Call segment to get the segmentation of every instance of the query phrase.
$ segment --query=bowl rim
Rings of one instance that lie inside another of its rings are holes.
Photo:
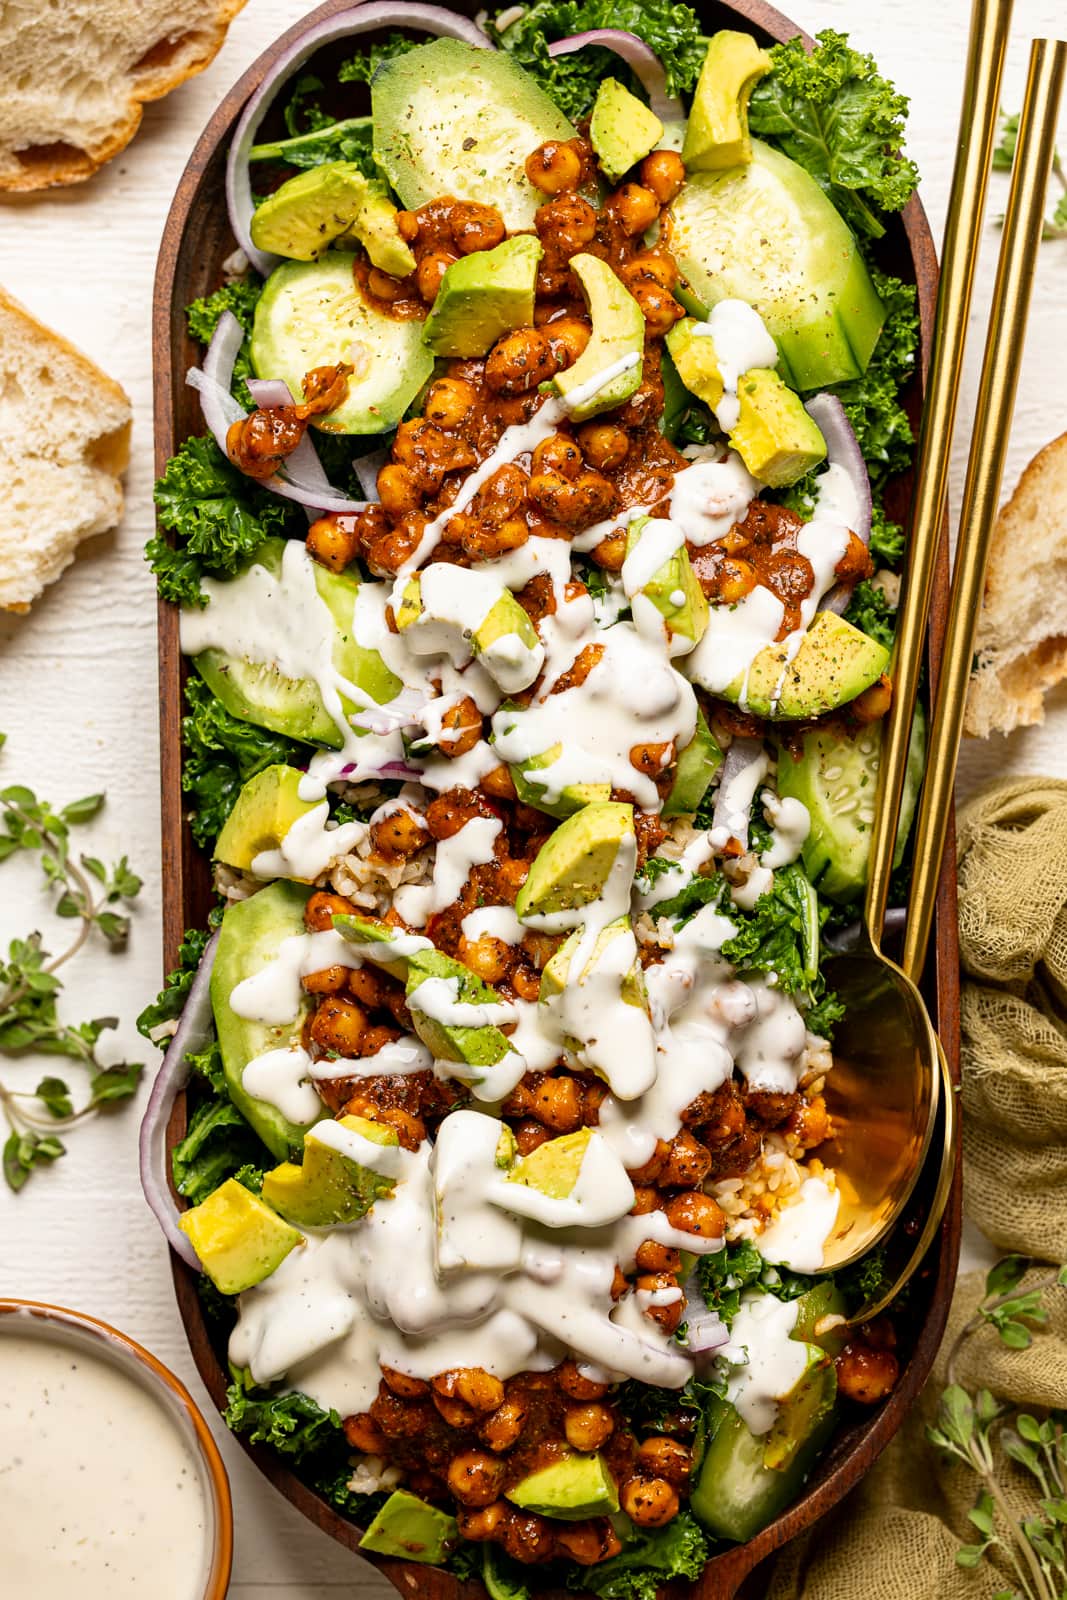
[[[961,1165],[958,1157],[952,1190],[935,1247],[923,1268],[930,1294],[899,1384],[887,1401],[840,1441],[791,1506],[750,1541],[716,1548],[699,1578],[670,1588],[692,1600],[726,1600],[758,1563],[831,1510],[859,1482],[900,1427],[927,1378],[944,1331],[957,1268],[961,1222]],[[319,22],[359,6],[361,0],[324,0],[270,40],[231,86],[205,124],[176,189],[163,232],[157,267],[153,312],[156,465],[159,473],[185,434],[183,378],[186,364],[180,313],[183,237],[200,212],[222,208],[221,194],[204,188],[243,108],[278,55]],[[159,599],[163,839],[164,881],[171,885],[162,905],[166,970],[175,965],[190,903],[195,903],[196,852],[183,819],[183,797],[179,789],[181,694],[174,608]],[[238,1442],[260,1471],[310,1521],[382,1572],[403,1595],[419,1592],[435,1600],[484,1595],[481,1582],[460,1580],[445,1570],[359,1550],[360,1529],[297,1476],[282,1456],[239,1435]],[[950,839],[942,867],[927,989],[933,998],[953,1081],[958,1082],[959,983],[956,920],[955,849]],[[909,266],[904,276],[916,285],[921,324],[921,360],[916,393],[923,399],[938,275],[936,250],[919,194],[914,194],[894,223]],[[220,1411],[225,1405],[226,1375],[206,1326],[194,1272],[172,1253],[171,1266],[179,1310],[200,1375]],[[726,11],[733,20],[725,26],[745,26],[775,39],[798,37],[810,48],[812,36],[766,0],[691,0],[698,10]],[[948,600],[947,513],[928,630],[931,692],[936,690]],[[167,1133],[168,1151],[183,1134],[184,1094],[176,1102]],[[444,8],[472,14],[476,0],[435,0]]]
[[[203,1600],[224,1600],[228,1592],[233,1558],[233,1508],[228,1476],[220,1451],[204,1417],[185,1384],[148,1349],[112,1325],[92,1315],[43,1301],[4,1296],[0,1298],[0,1318],[17,1315],[28,1316],[27,1328],[39,1323],[74,1334],[89,1346],[104,1346],[122,1367],[136,1366],[147,1380],[145,1387],[162,1392],[183,1411],[192,1428],[213,1513],[212,1561],[204,1583]],[[38,1330],[31,1337],[48,1337]]]

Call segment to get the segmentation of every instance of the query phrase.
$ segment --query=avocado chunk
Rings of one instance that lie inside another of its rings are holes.
[[[751,161],[752,147],[748,126],[748,103],[753,87],[773,66],[769,52],[759,48],[751,34],[722,29],[711,37],[694,94],[681,155],[689,171],[714,171],[732,168]]]
[[[649,1016],[646,987],[629,916],[623,916],[602,929],[581,972],[573,970],[583,930],[575,930],[546,965],[542,973],[539,994],[546,1032],[557,1034],[562,1046],[581,1067],[595,1072],[607,1081],[618,1099],[632,1100],[650,1088],[656,1077],[656,1049]],[[625,1040],[625,1060],[619,1054],[621,1039]]]
[[[275,764],[261,770],[245,783],[215,845],[214,858],[240,870],[249,870],[255,857],[262,852],[277,849],[295,822],[314,809],[319,802],[300,800],[298,790],[304,774],[296,768],[281,764]]]
[[[239,1294],[255,1286],[274,1272],[293,1248],[304,1242],[301,1234],[257,1196],[231,1177],[194,1207],[179,1215],[178,1225],[191,1242],[207,1275],[223,1294]]]
[[[592,337],[578,361],[554,379],[557,392],[566,401],[572,419],[580,421],[623,404],[637,390],[642,380],[645,320],[637,302],[606,262],[584,252],[571,257],[569,266],[578,279],[592,320]],[[607,371],[618,369],[609,381],[597,383]]]
[[[301,172],[285,182],[257,207],[250,224],[252,242],[261,250],[294,260],[309,261],[320,255],[356,224],[371,185],[356,162],[337,161],[326,163]],[[407,271],[414,270],[414,257]]]
[[[387,1556],[437,1565],[442,1564],[458,1540],[458,1525],[455,1518],[404,1490],[395,1490],[375,1516],[360,1541],[360,1548]]]
[[[848,1335],[840,1323],[822,1333],[817,1331],[823,1318],[841,1316],[845,1305],[838,1289],[824,1281],[800,1298],[791,1338],[804,1343],[808,1357],[794,1388],[779,1402],[776,1416],[768,1432],[754,1435],[731,1402],[710,1394],[705,1412],[706,1448],[691,1495],[691,1509],[701,1523],[718,1537],[744,1542],[755,1535],[792,1503],[823,1449],[836,1423],[836,1374],[832,1359]]]
[[[730,434],[730,442],[753,477],[775,488],[785,487],[797,481],[826,458],[826,444],[820,429],[804,407],[798,395],[789,389],[777,372],[765,369],[752,369],[743,375],[738,386],[740,420]]]
[[[407,582],[396,615],[397,629],[406,636],[415,654],[446,654],[460,667],[473,653],[504,693],[516,694],[535,681],[544,663],[544,648],[531,620],[512,592],[484,573],[440,563]]]
[[[383,184],[367,180],[363,203],[353,222],[350,232],[362,245],[372,265],[393,276],[404,278],[415,271],[417,263],[414,254],[400,235],[397,226],[398,209],[389,197]]]
[[[663,817],[695,813],[723,759],[723,751],[709,728],[702,711],[698,709],[696,730],[693,738],[679,755],[673,784],[662,811]]]
[[[615,1482],[600,1454],[589,1455],[570,1452],[530,1475],[505,1491],[506,1498],[522,1509],[559,1520],[577,1520],[592,1516],[617,1513],[619,1509],[618,1491]]]
[[[249,1062],[275,1049],[299,1047],[310,1006],[309,998],[301,997],[293,1017],[278,1025],[239,1017],[229,1002],[236,986],[274,961],[285,939],[304,934],[304,909],[311,889],[281,879],[244,900],[230,904],[223,917],[211,978],[211,999],[229,1097],[278,1160],[285,1160],[293,1150],[299,1151],[312,1122],[302,1126],[290,1122],[276,1107],[245,1092],[242,1073]]]
[[[610,801],[590,804],[561,823],[538,852],[514,905],[519,919],[578,909],[600,897],[622,850],[629,855],[631,877],[635,860],[633,805]]]
[[[608,77],[601,82],[595,99],[590,126],[590,139],[601,169],[610,182],[617,183],[627,171],[659,145],[664,135],[663,124],[648,107],[614,78]]]
[[[431,375],[434,358],[423,342],[419,320],[397,319],[375,309],[362,295],[353,277],[353,259],[350,253],[332,249],[310,262],[286,261],[271,273],[256,307],[249,354],[258,377],[284,380],[295,398],[302,398],[305,374],[317,367],[345,362],[352,366],[346,397],[332,412],[312,418],[312,425],[324,432],[342,434],[377,434],[394,427]]]
[[[590,803],[610,800],[610,784],[583,784],[566,786],[561,792],[558,801],[547,801],[545,785],[536,782],[536,772],[553,765],[563,753],[563,744],[557,743],[544,752],[521,763],[511,764],[508,768],[515,786],[518,800],[557,818],[566,818]]]
[[[510,234],[532,228],[535,213],[545,198],[524,175],[526,156],[546,140],[569,141],[577,131],[530,75],[504,50],[483,49],[452,39],[439,39],[382,62],[371,85],[375,158],[405,206],[412,210],[443,195],[491,205],[499,211]]]
[[[365,956],[395,976],[404,976],[414,1031],[438,1059],[463,1065],[469,1070],[458,1075],[476,1087],[483,1083],[492,1090],[509,1080],[501,1095],[509,1092],[524,1070],[523,1059],[512,1050],[508,1039],[493,1022],[454,1020],[433,1015],[435,1011],[459,1006],[496,1007],[503,1005],[502,996],[483,982],[465,964],[432,947],[427,939],[398,934],[386,925],[346,914],[334,917],[334,928],[353,944],[366,947]],[[427,1007],[420,1006],[416,993],[427,980],[438,980],[426,994]]]
[[[577,1183],[592,1133],[590,1128],[584,1127],[576,1131],[547,1141],[513,1163],[507,1175],[509,1181],[534,1188],[552,1199],[563,1199],[570,1195]]]
[[[782,371],[791,386],[803,391],[859,377],[866,369],[886,315],[850,230],[812,177],[801,167],[759,140],[752,140],[752,162],[722,172],[693,172],[669,210],[671,246],[693,298],[705,311],[724,299],[743,299],[758,312],[778,346]]]
[[[633,943],[633,934],[629,916],[624,916],[609,924],[598,936],[592,952],[581,974],[576,975],[571,972],[571,966],[581,938],[581,930],[575,930],[557,950],[543,969],[538,1001],[548,1005],[557,997],[566,993],[568,984],[587,980],[599,965],[612,942],[625,934]],[[647,997],[642,969],[635,956],[634,962],[621,978],[619,990],[621,1001],[647,1012]]]
[[[238,656],[215,647],[194,654],[196,670],[228,711],[237,718],[305,742],[340,748],[343,736],[323,701],[318,685],[311,679],[293,679],[284,674],[279,664],[271,660],[266,641],[275,637],[274,620],[284,623],[290,616],[290,599],[283,584],[265,585],[255,568],[281,579],[287,558],[310,574],[322,604],[320,620],[324,636],[333,635],[332,661],[338,675],[380,704],[392,699],[400,691],[401,681],[390,672],[376,651],[358,642],[352,621],[360,579],[353,573],[333,573],[307,556],[302,546],[276,537],[262,543],[239,574],[225,582],[248,591],[247,614],[263,625],[264,647],[252,656]],[[346,717],[364,704],[341,693],[341,708]],[[194,608],[183,614],[183,631],[187,614],[194,629],[201,613]]]
[[[724,387],[713,338],[706,333],[696,332],[701,325],[696,317],[688,317],[673,326],[665,336],[665,343],[675,369],[685,388],[708,406],[713,412],[717,411],[724,394]]]
[[[841,728],[819,727],[804,734],[798,755],[791,744],[779,747],[777,785],[780,796],[798,799],[807,809],[812,823],[801,853],[806,874],[824,896],[843,903],[859,897],[866,884],[883,734],[881,722],[862,727],[854,737],[848,737]],[[925,769],[926,739],[925,715],[917,705],[911,733],[893,863],[895,868],[901,865]]]
[[[427,345],[438,356],[467,358],[485,355],[501,336],[516,328],[532,326],[537,268],[543,252],[537,237],[519,234],[494,248],[465,255],[447,267],[422,335]]]
[[[262,1198],[282,1216],[301,1227],[327,1227],[354,1222],[364,1215],[378,1197],[393,1190],[394,1178],[380,1174],[354,1159],[339,1147],[343,1141],[332,1133],[334,1126],[356,1136],[347,1142],[356,1147],[360,1140],[391,1147],[398,1146],[398,1135],[393,1127],[356,1116],[344,1116],[335,1124],[318,1124],[305,1136],[302,1166],[288,1161],[264,1174]]]
[[[695,574],[684,543],[679,544],[667,558],[646,576],[649,563],[648,552],[656,547],[658,530],[663,526],[660,520],[643,517],[634,519],[627,530],[626,559],[622,571],[623,584],[628,594],[644,596],[661,616],[672,639],[671,656],[681,654],[695,646],[706,631],[708,619],[708,604]],[[674,641],[678,641],[684,648],[675,648]]]
[[[696,657],[688,658],[690,679],[752,714],[774,720],[810,720],[842,707],[878,680],[888,665],[889,653],[885,647],[832,612],[819,611],[796,649],[793,637],[766,646],[756,654],[747,671],[739,674],[725,690],[704,678],[709,665]]]

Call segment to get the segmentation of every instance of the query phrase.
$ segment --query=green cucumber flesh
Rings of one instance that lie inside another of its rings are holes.
[[[377,434],[395,425],[433,372],[433,356],[422,342],[422,323],[418,320],[399,320],[374,310],[361,294],[353,274],[353,254],[333,250],[310,262],[286,261],[270,275],[257,305],[250,347],[251,362],[258,377],[284,380],[295,397],[302,397],[304,377],[313,368],[347,362],[353,366],[345,400],[334,411],[312,420],[314,426],[328,433]]]

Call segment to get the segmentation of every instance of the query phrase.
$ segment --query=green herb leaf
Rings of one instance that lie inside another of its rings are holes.
[[[1000,1296],[1014,1289],[1022,1280],[1030,1264],[1029,1257],[1017,1254],[1005,1256],[987,1274],[985,1287],[987,1296]]]
[[[94,1107],[130,1098],[137,1092],[144,1066],[139,1063],[116,1063],[95,1073],[90,1082],[90,1102]]]
[[[73,1114],[73,1104],[70,1094],[69,1086],[60,1078],[53,1076],[47,1076],[39,1082],[34,1094],[41,1100],[52,1115],[57,1118],[66,1118]]]

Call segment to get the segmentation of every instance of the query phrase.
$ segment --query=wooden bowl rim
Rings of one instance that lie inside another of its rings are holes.
[[[901,1379],[889,1400],[842,1448],[841,1457],[812,1479],[801,1498],[753,1539],[712,1556],[701,1577],[690,1584],[673,1583],[671,1591],[694,1600],[726,1600],[758,1562],[830,1511],[863,1476],[900,1427],[927,1378],[945,1328],[957,1270],[961,1224],[961,1176],[958,1162],[952,1192],[939,1236],[937,1269],[924,1321]],[[357,7],[344,0],[327,0],[272,41],[231,87],[208,122],[181,177],[164,227],[156,275],[153,312],[156,471],[160,475],[177,445],[172,327],[175,277],[182,234],[198,202],[204,171],[274,59],[318,22]],[[178,883],[179,892],[163,898],[164,968],[173,967],[185,925],[182,885],[180,751],[175,730],[181,713],[175,608],[159,600],[161,728],[164,884]],[[958,1082],[958,958],[954,835],[948,839],[939,890],[932,963],[935,970],[938,1025],[954,1081]],[[359,1529],[290,1471],[278,1454],[238,1436],[242,1448],[280,1492],[314,1523],[353,1551],[358,1551]],[[211,1342],[196,1285],[196,1275],[172,1252],[171,1264],[179,1310],[199,1372],[220,1412],[225,1406],[226,1375]],[[900,215],[919,296],[923,376],[927,369],[938,272],[935,246],[921,201],[915,194]],[[484,1594],[483,1585],[419,1563],[398,1561],[359,1551],[406,1596],[421,1588],[437,1600],[469,1600]],[[811,37],[763,0],[714,0],[720,9],[777,40],[800,36],[810,45]],[[946,617],[948,578],[947,517],[931,614],[929,663],[935,689]],[[168,1131],[168,1151],[183,1133],[184,1097],[179,1097]],[[206,203],[225,205],[221,194]]]

